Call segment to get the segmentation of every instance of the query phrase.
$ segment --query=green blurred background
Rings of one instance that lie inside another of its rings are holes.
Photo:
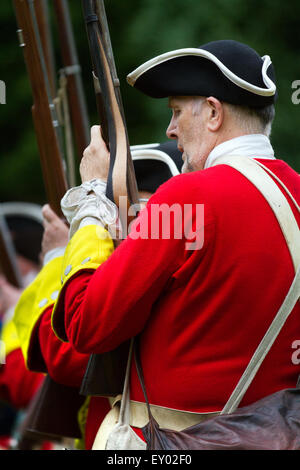
[[[300,78],[300,0],[263,0],[146,0],[107,0],[105,4],[117,68],[120,81],[130,141],[132,145],[166,140],[165,131],[170,115],[165,100],[156,100],[145,97],[126,84],[126,75],[141,63],[154,56],[172,49],[184,47],[195,47],[208,41],[220,39],[233,39],[247,43],[262,55],[269,54],[275,66],[279,93],[276,117],[271,138],[277,157],[285,160],[300,173],[300,134],[299,130],[300,106],[292,103],[292,83]],[[1,144],[0,161],[0,201],[17,200],[44,203],[45,197],[36,141],[31,116],[32,96],[24,61],[22,48],[18,48],[17,29],[12,0],[0,1],[1,36],[0,57],[0,79],[6,82],[6,105],[0,105]],[[80,0],[69,0],[73,25],[75,32],[91,125],[97,122],[97,117],[91,73],[91,64]],[[55,46],[57,71],[61,66],[60,52],[57,42],[56,26],[51,4],[49,0],[52,27]]]

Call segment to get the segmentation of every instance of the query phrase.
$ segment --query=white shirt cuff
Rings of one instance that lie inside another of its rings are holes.
[[[61,207],[64,214],[70,225],[70,232],[69,237],[71,238],[77,230],[83,226],[93,224],[100,225],[107,229],[111,226],[115,226],[118,222],[118,209],[116,205],[106,197],[106,182],[96,179],[88,182],[84,182],[81,186],[75,187],[67,191],[61,202]]]

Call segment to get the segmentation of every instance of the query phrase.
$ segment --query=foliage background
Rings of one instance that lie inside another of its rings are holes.
[[[233,39],[247,43],[262,55],[269,54],[275,66],[279,93],[277,112],[272,135],[272,141],[277,157],[285,160],[296,170],[300,172],[300,134],[299,129],[300,107],[291,102],[293,80],[300,80],[300,41],[299,34],[300,2],[296,0],[285,2],[278,0],[173,0],[106,0],[106,7],[115,59],[119,75],[130,140],[132,145],[166,140],[165,131],[169,118],[165,100],[155,100],[145,97],[126,84],[126,75],[145,60],[169,50],[184,47],[196,47],[209,41],[219,39]],[[0,31],[0,79],[6,82],[6,104],[0,107],[1,144],[0,161],[0,201],[17,200],[44,203],[45,198],[36,142],[31,116],[32,97],[22,51],[18,46],[17,29],[12,0],[0,1],[1,26]],[[91,124],[97,123],[97,118],[91,74],[91,65],[80,0],[69,0],[88,107]],[[55,22],[52,10],[52,0],[49,0],[57,69],[61,67]]]

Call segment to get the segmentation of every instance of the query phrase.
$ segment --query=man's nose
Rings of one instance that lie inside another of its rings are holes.
[[[166,134],[169,139],[177,139],[177,127],[175,123],[173,118],[172,118],[166,131]]]

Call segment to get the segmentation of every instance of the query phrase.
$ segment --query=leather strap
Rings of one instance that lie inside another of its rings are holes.
[[[295,306],[300,296],[300,267],[299,267],[291,287],[280,309],[271,324],[267,332],[261,341],[250,361],[241,378],[222,411],[221,414],[232,413],[238,406],[255,376],[259,368],[281,330],[285,322]]]
[[[130,424],[137,427],[142,427],[146,425],[151,415],[158,423],[162,427],[178,431],[182,430],[187,427],[194,425],[211,417],[220,414],[220,412],[203,413],[192,412],[168,408],[161,406],[149,404],[149,402],[146,390],[145,385],[139,350],[139,344],[140,338],[139,336],[135,338],[134,345],[134,353],[137,372],[146,403],[143,403],[134,401],[130,401]]]
[[[194,425],[220,414],[219,412],[199,413],[187,412],[179,410],[171,409],[160,406],[150,405],[152,415],[161,428],[170,429],[177,431],[181,431],[186,428]],[[120,395],[117,400],[115,400],[112,408],[102,422],[96,436],[93,446],[93,450],[105,450],[108,437],[119,421],[122,396]],[[130,401],[130,416],[129,421],[125,424],[138,428],[144,427],[149,421],[148,409],[146,403]]]
[[[274,342],[281,330],[285,322],[295,306],[300,296],[300,233],[298,225],[289,204],[281,191],[271,177],[264,170],[265,167],[254,160],[249,158],[236,156],[232,157],[226,156],[217,158],[213,165],[222,164],[229,165],[237,170],[253,183],[266,199],[273,211],[278,221],[287,243],[293,262],[296,273],[294,280],[282,305],[251,359],[241,378],[222,411],[221,414],[232,413],[238,406],[255,376],[259,368]],[[291,194],[278,178],[269,170],[267,170],[284,188],[294,200]],[[294,201],[297,209],[300,212],[298,204]]]
[[[220,414],[220,412],[213,412],[201,413],[172,409],[166,407],[150,404],[151,413],[154,418],[161,427],[178,431],[180,431],[188,427],[192,426],[212,417]],[[129,424],[135,427],[142,428],[148,423],[149,419],[147,404],[142,402],[130,401],[130,417]]]
[[[294,264],[295,272],[300,264],[300,231],[292,210],[287,200],[277,185],[257,161],[251,158],[239,156],[221,156],[214,161],[213,166],[221,164],[225,164],[235,169],[241,173],[259,190],[271,207],[277,219],[286,240]],[[281,181],[273,173],[268,170],[277,181]],[[295,202],[295,206],[299,212],[299,206]],[[288,189],[283,185],[286,191]]]

